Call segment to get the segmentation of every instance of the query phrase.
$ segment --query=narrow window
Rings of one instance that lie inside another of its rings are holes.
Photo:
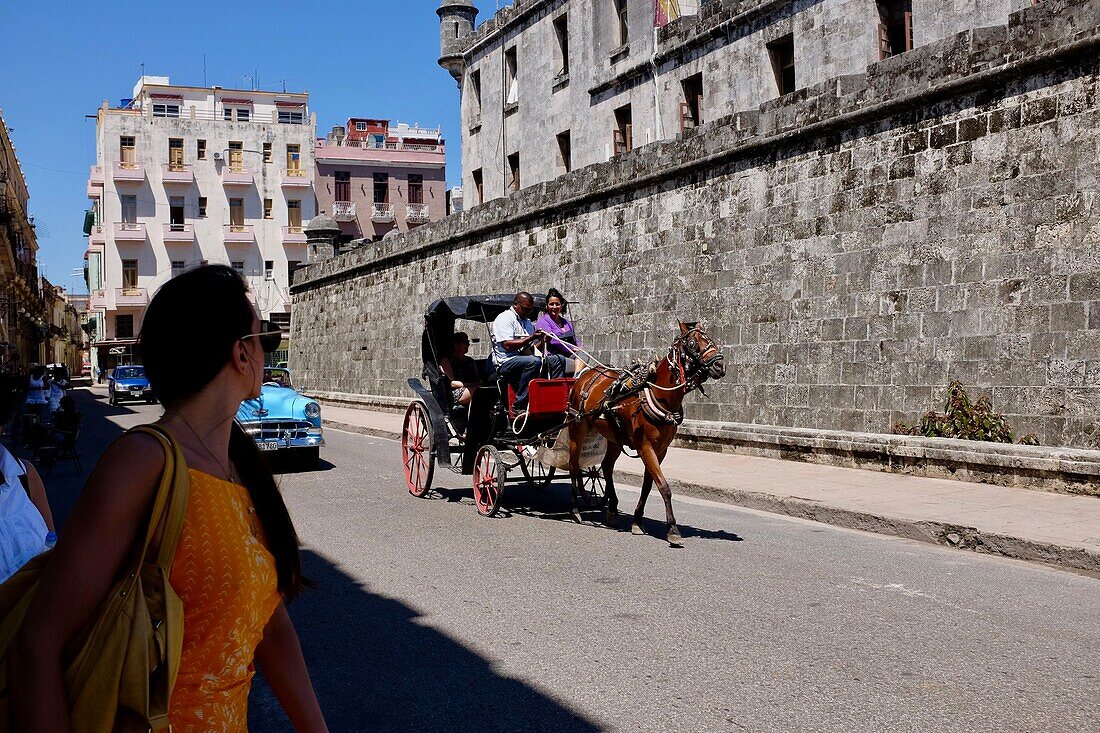
[[[232,231],[242,231],[244,226],[244,200],[241,198],[229,198],[230,216],[230,227]]]
[[[135,138],[132,136],[120,136],[120,164],[122,168],[136,168],[136,157]]]
[[[482,109],[481,86],[481,76],[480,71],[473,71],[469,76],[470,97],[471,103],[471,117],[474,119],[480,119]]]
[[[174,196],[169,198],[169,207],[170,229],[173,231],[185,231],[184,197]]]
[[[272,163],[272,143],[268,142],[264,142],[262,147],[263,161],[265,163]]]
[[[207,217],[207,197],[198,197],[198,217]]]
[[[116,314],[115,319],[115,334],[116,338],[134,338],[134,318],[133,314]]]
[[[563,173],[567,173],[572,170],[571,157],[571,138],[570,131],[567,130],[557,135],[558,155],[558,164],[559,174]]]
[[[519,152],[511,154],[507,158],[507,162],[509,173],[508,192],[510,193],[519,191],[521,186],[520,177],[520,169]]]
[[[877,0],[879,53],[880,60],[908,51],[913,49],[912,30],[912,0]]]
[[[236,110],[237,120],[242,122],[246,122],[250,120],[250,109],[246,108],[239,108]]]
[[[296,176],[301,171],[300,164],[300,144],[287,144],[286,149],[286,163],[288,175]]]
[[[185,269],[186,265],[185,261],[181,260],[171,260],[171,276],[175,277],[183,273]]]
[[[616,46],[621,47],[628,44],[629,40],[628,9],[628,0],[613,0],[613,8],[615,16],[615,30]]]
[[[229,167],[231,172],[244,172],[243,155],[243,143],[240,141],[230,141],[228,150],[229,154]]]
[[[770,56],[779,95],[782,96],[793,92],[797,89],[796,84],[793,35],[788,35],[768,44],[767,48]]]
[[[263,201],[263,219],[271,219],[273,215],[272,212],[273,204],[272,199],[266,197]]]
[[[459,23],[454,21],[453,26],[453,30],[454,38],[458,39],[460,34],[459,31]]]
[[[423,176],[418,174],[410,174],[408,177],[408,203],[413,204],[423,204]]]
[[[335,185],[334,190],[334,202],[351,202],[350,183],[350,171],[335,171],[334,174]]]
[[[182,171],[184,168],[184,146],[183,139],[175,138],[170,138],[168,147],[169,171]]]
[[[367,130],[367,122],[357,121],[356,124],[356,131],[363,132]]]
[[[235,270],[243,277],[245,276],[245,265],[244,261],[231,261],[231,267]]]
[[[301,231],[302,227],[302,212],[300,200],[287,200],[288,226],[291,232],[297,233]]]
[[[137,220],[137,199],[135,195],[121,195],[120,198],[122,223],[127,224],[136,224]]]
[[[569,73],[569,47],[568,16],[563,14],[553,21],[553,26],[556,43],[555,50],[555,65],[557,70],[556,74],[559,78]]]
[[[278,113],[278,122],[281,124],[296,124],[300,125],[304,123],[304,112],[300,111],[290,111],[280,110]]]
[[[373,203],[378,204],[389,204],[388,173],[373,173]]]
[[[122,262],[122,287],[125,289],[133,289],[138,287],[138,261],[131,259],[124,259]]]
[[[632,149],[632,113],[630,105],[625,105],[615,110],[615,129],[613,135],[613,145],[614,155],[621,155],[627,153]]]
[[[505,103],[510,105],[518,102],[518,91],[517,68],[518,70],[517,49],[513,47],[505,51]]]
[[[478,204],[484,203],[483,176],[483,172],[480,168],[472,171],[472,176]]]
[[[223,107],[223,119],[227,121],[231,121],[233,116],[233,112],[232,108],[228,107]]]
[[[264,274],[265,280],[274,280],[274,261],[266,260],[264,262]]]
[[[153,117],[164,117],[179,118],[180,106],[158,103],[153,103]]]
[[[207,145],[207,141],[204,139],[198,139],[196,145],[196,158],[199,160],[206,160]]]
[[[702,125],[704,120],[702,115],[703,107],[703,83],[702,72],[687,78],[682,81],[683,100],[681,104],[680,126],[682,131]]]

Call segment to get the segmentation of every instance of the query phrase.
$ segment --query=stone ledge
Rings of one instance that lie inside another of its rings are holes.
[[[1100,497],[1100,451],[909,436],[732,423],[717,423],[688,420],[682,425],[676,442],[679,446],[712,451],[753,455],[896,473],[979,482],[1012,487]]]
[[[412,400],[411,398],[397,397],[336,392],[309,391],[308,396],[323,405],[345,406],[389,412],[404,412]]]

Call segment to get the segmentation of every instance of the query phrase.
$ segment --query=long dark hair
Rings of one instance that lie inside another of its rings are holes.
[[[558,289],[550,287],[545,298],[548,305],[551,298],[558,298],[562,304],[561,315],[564,317],[567,311],[568,306],[568,302]]]
[[[213,380],[231,358],[235,344],[251,332],[254,312],[248,299],[246,282],[234,269],[222,265],[207,265],[190,270],[170,280],[159,289],[146,310],[140,336],[142,359],[151,388],[166,408],[200,391]],[[235,420],[230,433],[229,456],[250,496],[276,564],[279,591],[286,601],[295,598],[303,584],[297,535],[270,468],[250,438]]]

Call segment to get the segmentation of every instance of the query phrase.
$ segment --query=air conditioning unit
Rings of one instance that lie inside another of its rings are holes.
[[[223,158],[220,152],[214,152],[212,157],[214,161],[219,161]]]

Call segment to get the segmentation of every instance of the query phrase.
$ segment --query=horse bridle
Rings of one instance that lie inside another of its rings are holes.
[[[667,359],[676,382],[675,386],[685,388],[685,394],[696,389],[702,390],[703,383],[708,379],[711,367],[724,359],[718,347],[702,328],[694,326],[678,338],[670,349]],[[691,337],[697,334],[706,345],[701,350],[696,339]],[[684,364],[685,356],[689,363],[689,368],[685,371]]]

